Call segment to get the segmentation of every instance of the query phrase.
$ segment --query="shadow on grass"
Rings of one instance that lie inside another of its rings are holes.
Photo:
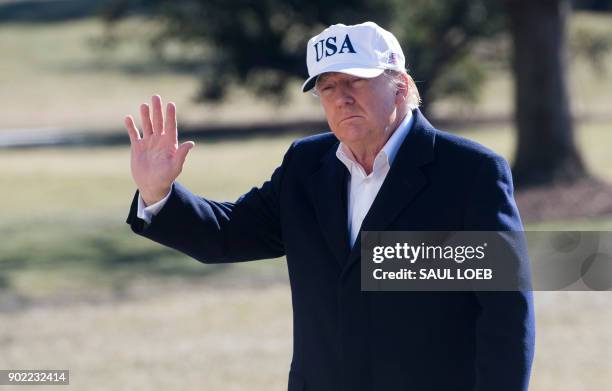
[[[151,243],[147,243],[143,246],[133,247],[109,237],[80,240],[73,245],[88,250],[81,254],[68,248],[51,249],[47,255],[28,255],[25,250],[19,254],[6,254],[0,257],[0,290],[11,290],[11,278],[21,273],[33,274],[43,279],[52,278],[75,278],[90,279],[95,278],[95,282],[121,289],[126,286],[136,277],[151,277],[162,278],[179,277],[185,279],[193,280],[209,278],[223,273],[231,266],[227,264],[215,265],[206,265],[170,249]]]
[[[5,275],[0,274],[0,291],[9,287],[10,286],[9,281],[7,276]]]
[[[287,134],[293,134],[297,136],[303,136],[316,134],[326,130],[328,125],[324,121],[315,120],[313,121],[293,121],[281,123],[273,121],[266,123],[247,125],[219,125],[196,127],[183,127],[181,131],[181,137],[199,142],[217,142],[235,140],[245,140],[260,137],[280,136]],[[123,130],[110,130],[95,132],[90,131],[76,132],[47,132],[43,135],[35,132],[30,134],[22,131],[19,135],[0,135],[0,149],[6,148],[17,149],[36,149],[54,147],[79,148],[83,147],[94,148],[104,148],[110,146],[125,146],[128,141],[127,136]]]
[[[186,278],[201,278],[217,274],[224,271],[229,265],[225,264],[207,265],[172,250],[164,248],[134,251],[127,251],[118,247],[114,241],[103,239],[95,239],[88,244],[101,255],[98,265],[99,269],[108,269],[121,268],[125,269],[157,276],[166,277],[178,276]]]

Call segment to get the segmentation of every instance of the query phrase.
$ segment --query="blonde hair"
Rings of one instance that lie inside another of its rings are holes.
[[[406,101],[406,105],[408,109],[413,110],[419,107],[421,103],[421,100],[419,92],[413,79],[408,73],[404,71],[399,71],[386,69],[383,73],[390,82],[397,88],[407,89],[408,93]]]

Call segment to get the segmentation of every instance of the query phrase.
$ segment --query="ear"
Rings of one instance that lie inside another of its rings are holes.
[[[408,96],[409,90],[409,82],[408,75],[402,72],[400,74],[403,80],[403,81],[402,85],[397,86],[397,87],[395,95],[396,104],[399,104],[405,102]]]

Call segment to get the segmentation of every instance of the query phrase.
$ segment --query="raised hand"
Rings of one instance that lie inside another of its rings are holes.
[[[176,107],[174,103],[167,103],[165,121],[162,111],[162,103],[160,95],[154,95],[152,99],[152,116],[148,104],[144,103],[140,106],[140,111],[142,130],[142,137],[131,115],[126,116],[125,123],[131,142],[131,173],[142,198],[146,205],[150,205],[162,199],[170,190],[172,184],[181,172],[188,152],[194,145],[194,141],[188,141],[179,145],[176,118]]]

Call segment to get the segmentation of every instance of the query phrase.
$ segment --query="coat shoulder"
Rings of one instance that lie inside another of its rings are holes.
[[[453,160],[458,159],[466,163],[478,164],[484,161],[495,161],[507,164],[507,161],[502,156],[481,144],[477,142],[455,134],[450,133],[446,131],[436,129],[436,148],[438,153],[438,157],[443,159],[447,158]]]
[[[333,151],[335,151],[334,147],[338,145],[339,141],[332,132],[327,132],[301,138],[294,141],[292,144],[293,155],[303,164],[307,162],[311,162],[314,164],[319,163],[322,158]]]
[[[338,140],[332,132],[328,131],[326,132],[317,134],[297,139],[293,142],[294,148],[299,149],[307,149],[311,151],[316,150],[321,150],[326,151],[330,149],[334,144],[338,143]]]

